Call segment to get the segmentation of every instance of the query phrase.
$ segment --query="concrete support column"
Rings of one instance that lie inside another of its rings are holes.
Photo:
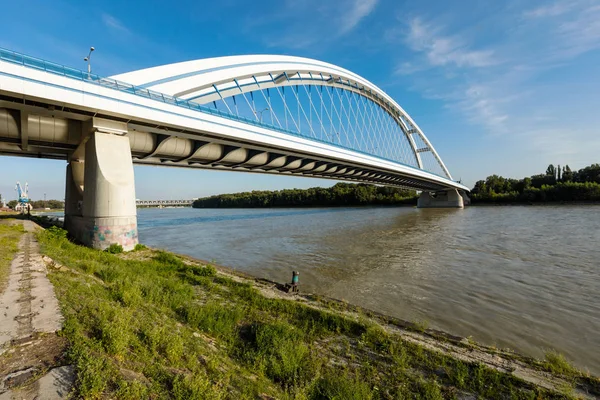
[[[131,250],[138,242],[138,238],[133,167],[129,139],[118,133],[127,132],[125,123],[120,131],[115,129],[115,122],[108,121],[110,129],[103,129],[103,120],[94,119],[92,131],[84,145],[84,163],[72,161],[67,168],[67,181],[65,219],[65,228],[82,244],[99,249],[104,249],[113,244],[121,244],[125,250]],[[82,196],[78,188],[77,175],[81,172],[79,164],[84,165]],[[79,151],[80,158],[83,152]]]
[[[70,232],[74,232],[74,228],[76,224],[73,217],[81,217],[82,215],[83,189],[84,173],[84,162],[72,161],[67,166],[65,191],[65,205],[64,228]]]
[[[422,192],[418,200],[417,207],[420,208],[464,208],[463,198],[456,189],[450,189],[443,192],[438,192],[432,195],[428,192]]]

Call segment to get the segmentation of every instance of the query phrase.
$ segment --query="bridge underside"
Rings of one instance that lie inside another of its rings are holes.
[[[105,119],[126,123],[126,135],[129,139],[132,158],[134,164],[222,170],[303,176],[378,184],[428,191],[446,190],[445,186],[438,183],[417,178],[381,168],[375,168],[340,160],[333,160],[313,154],[272,148],[263,144],[228,141],[208,133],[187,132],[183,130],[174,131],[168,127],[152,125],[139,121],[128,121],[105,114]],[[6,96],[0,96],[0,154],[29,157],[67,160],[85,139],[84,124],[92,118],[93,114],[78,110],[58,110],[52,106],[10,98]]]

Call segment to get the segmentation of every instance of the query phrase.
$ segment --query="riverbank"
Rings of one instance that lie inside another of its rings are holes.
[[[598,380],[581,373],[556,354],[549,354],[546,360],[538,361],[431,330],[423,325],[398,320],[340,302],[309,295],[290,295],[279,290],[275,283],[256,279],[186,257],[147,248],[130,253],[114,255],[78,246],[68,241],[63,231],[52,229],[38,235],[43,253],[52,258],[50,275],[65,317],[64,335],[70,343],[64,362],[75,365],[77,397],[147,398],[149,394],[179,398],[341,398],[345,399],[428,398],[510,397],[523,398],[567,398],[578,395],[591,397],[600,393]]]

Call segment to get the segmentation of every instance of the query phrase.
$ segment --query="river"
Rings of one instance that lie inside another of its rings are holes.
[[[449,209],[380,208],[254,209],[141,209],[138,214],[139,234],[142,243],[214,262],[257,276],[283,282],[291,279],[291,270],[300,270],[300,289],[329,296],[404,319],[422,322],[433,328],[537,357],[543,357],[545,351],[553,349],[562,353],[576,365],[596,375],[600,374],[600,206],[509,206],[505,207],[470,207],[463,210]]]

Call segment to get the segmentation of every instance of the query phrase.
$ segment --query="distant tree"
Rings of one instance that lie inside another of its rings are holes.
[[[552,178],[548,180],[548,184],[555,184],[556,182],[556,167],[552,164],[550,164],[547,169],[545,174],[548,178]]]
[[[568,165],[567,164],[564,168],[563,166],[562,180],[565,182],[569,182],[573,180],[573,173]]]
[[[600,164],[593,164],[589,166],[579,170],[574,176],[574,180],[578,182],[591,182],[600,183]]]
[[[18,200],[12,200],[8,202],[7,205],[9,208],[14,209],[18,202],[16,201]]]
[[[487,186],[485,181],[484,180],[480,180],[476,182],[474,187],[471,192],[471,193],[476,194],[480,194],[487,193]]]
[[[416,200],[416,192],[392,187],[379,187],[373,185],[339,183],[330,188],[311,188],[304,190],[295,189],[276,191],[257,191],[218,195],[195,200],[193,204],[194,208],[243,207],[267,207],[300,206],[306,207],[317,206],[341,206],[375,204],[414,204]]]
[[[529,178],[524,178],[520,180],[503,178],[496,175],[489,176],[485,181],[478,181],[471,192],[473,202],[509,203],[516,202],[525,203],[587,201],[600,202],[600,164],[593,164],[576,172],[572,171],[567,164],[563,167],[550,165],[545,174],[534,175]]]

